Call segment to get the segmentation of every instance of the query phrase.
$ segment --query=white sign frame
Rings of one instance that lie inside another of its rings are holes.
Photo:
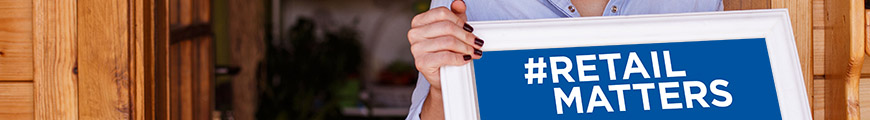
[[[800,63],[788,13],[786,9],[768,9],[761,10],[691,13],[624,16],[602,17],[567,18],[527,20],[497,21],[469,22],[475,29],[474,34],[488,42],[481,50],[490,51],[595,46],[657,43],[721,40],[730,39],[764,38],[767,46],[781,113],[782,119],[795,120],[808,120],[812,119],[806,90],[801,72]],[[463,120],[480,119],[477,102],[473,63],[460,66],[445,66],[441,68],[442,88],[445,117],[448,119]]]

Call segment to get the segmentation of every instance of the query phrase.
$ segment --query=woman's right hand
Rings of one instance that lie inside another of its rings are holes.
[[[470,25],[466,24],[466,18],[465,13],[466,7],[464,1],[457,0],[452,2],[451,9],[444,7],[433,8],[426,12],[416,15],[411,22],[411,28],[408,32],[408,39],[411,46],[411,51],[414,57],[416,67],[430,83],[430,88],[440,90],[440,67],[447,65],[462,65],[467,63],[472,59],[479,59],[482,54],[481,48],[484,42],[471,33],[473,29]]]
[[[466,17],[465,13],[466,7],[464,2],[460,0],[455,0],[451,5],[451,10],[444,7],[435,8],[423,13],[416,15],[411,22],[411,28],[408,32],[408,39],[411,46],[410,48],[415,60],[415,64],[417,68],[427,80],[430,84],[429,92],[423,104],[419,118],[428,120],[435,119],[444,119],[443,101],[441,91],[440,67],[447,65],[462,65],[467,63],[472,59],[479,59],[482,54],[481,48],[484,42],[471,33],[473,29],[470,25],[466,24]]]

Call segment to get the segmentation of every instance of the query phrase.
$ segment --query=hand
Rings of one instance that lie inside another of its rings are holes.
[[[444,7],[435,8],[423,13],[416,15],[411,22],[411,28],[408,32],[408,38],[418,71],[420,71],[430,84],[429,92],[423,105],[420,117],[427,120],[432,119],[444,119],[443,101],[441,91],[440,67],[447,65],[462,65],[467,63],[472,59],[479,59],[482,54],[481,48],[484,42],[471,33],[474,29],[466,23],[467,18],[465,14],[466,7],[464,2],[460,0],[456,0],[451,5],[452,9],[448,9]]]
[[[440,67],[447,65],[462,65],[467,63],[472,59],[479,59],[483,52],[479,50],[484,42],[471,33],[473,29],[470,25],[466,24],[466,18],[465,13],[466,7],[463,1],[458,0],[451,3],[452,10],[444,7],[435,8],[423,13],[416,15],[411,22],[412,26],[408,33],[408,39],[411,45],[411,51],[415,59],[415,63],[417,68],[429,82],[432,88],[440,90]]]

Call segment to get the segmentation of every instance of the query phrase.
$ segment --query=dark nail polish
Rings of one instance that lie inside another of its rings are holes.
[[[474,53],[475,55],[482,56],[482,51],[478,49],[474,49]]]
[[[473,30],[473,26],[472,28],[469,24],[465,23],[463,27],[463,29],[469,32],[473,32],[474,28]]]
[[[471,55],[465,55],[464,54],[463,59],[467,61],[471,59],[472,59]]]
[[[483,46],[484,42],[484,41],[478,38],[475,38],[475,39],[474,43],[479,46]]]

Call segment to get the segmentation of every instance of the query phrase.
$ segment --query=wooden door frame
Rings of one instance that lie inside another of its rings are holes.
[[[168,20],[169,0],[96,0],[86,1],[64,0],[33,0],[34,76],[35,119],[165,119],[169,117],[167,89],[168,81]]]

